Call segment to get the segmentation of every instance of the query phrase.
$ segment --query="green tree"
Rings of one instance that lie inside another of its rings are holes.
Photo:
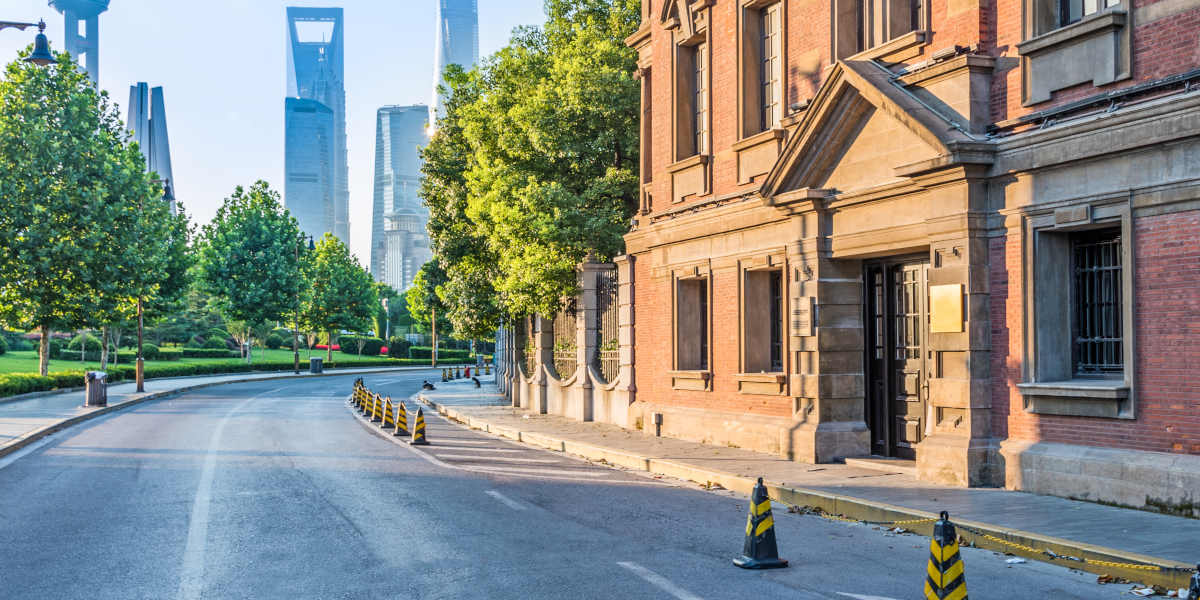
[[[300,288],[301,276],[297,249],[301,236],[297,222],[280,203],[279,194],[261,179],[247,190],[239,186],[218,210],[213,221],[204,226],[197,252],[200,280],[203,291],[212,296],[215,304],[227,320],[241,323],[235,336],[242,345],[248,344],[253,337],[253,328],[260,323],[277,322],[294,310],[296,294]]]
[[[446,275],[436,260],[432,260],[425,263],[414,278],[412,285],[406,292],[407,307],[415,323],[428,327],[432,330],[433,344],[432,364],[436,367],[437,361],[438,335],[438,315],[446,313],[446,308],[439,294],[439,289],[446,281]]]
[[[577,293],[576,265],[589,255],[605,261],[620,253],[637,197],[639,86],[633,78],[637,56],[623,41],[638,28],[640,3],[635,0],[546,0],[547,20],[544,27],[518,29],[508,45],[467,76],[448,70],[445,80],[453,95],[425,154],[423,194],[432,209],[430,229],[435,251],[451,283],[442,290],[451,309],[451,320],[466,330],[490,329],[502,314],[554,313],[564,298]],[[493,289],[474,287],[489,280]]]
[[[361,331],[369,327],[378,301],[376,295],[373,279],[350,252],[344,243],[329,232],[316,245],[315,250],[306,254],[303,266],[305,287],[302,299],[300,312],[301,320],[310,330],[328,332],[327,358],[332,362],[332,345],[338,331],[343,330]]]
[[[97,318],[112,319],[127,302],[130,290],[139,291],[161,284],[162,270],[147,248],[163,242],[139,207],[161,197],[161,190],[145,170],[140,154],[131,143],[116,106],[90,82],[66,53],[56,55],[56,63],[44,69],[19,60],[9,64],[0,83],[0,198],[5,199],[0,211],[0,322],[41,331],[39,373],[48,374],[50,330],[56,328],[72,330],[96,323]],[[138,280],[123,287],[120,280],[138,268],[144,270]],[[138,235],[151,236],[134,242]]]

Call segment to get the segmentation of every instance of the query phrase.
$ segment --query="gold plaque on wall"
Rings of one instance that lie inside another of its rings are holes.
[[[952,284],[930,286],[930,333],[957,333],[963,331],[963,303],[962,284]]]

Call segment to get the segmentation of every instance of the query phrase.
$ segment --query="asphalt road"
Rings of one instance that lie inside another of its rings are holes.
[[[421,598],[662,598],[671,599],[770,598],[895,600],[920,598],[928,551],[928,539],[775,510],[776,532],[790,568],[759,572],[740,570],[729,562],[741,549],[748,502],[745,496],[609,468],[470,431],[427,414],[429,447],[418,450],[375,434],[346,405],[351,376],[225,385],[146,404],[65,431],[0,462],[0,598]],[[972,600],[1024,598],[1085,599],[1122,597],[1129,585],[1096,585],[1095,576],[1037,563],[1010,565],[992,551],[963,549],[968,587]],[[397,399],[409,397],[433,371],[367,376],[368,385]]]

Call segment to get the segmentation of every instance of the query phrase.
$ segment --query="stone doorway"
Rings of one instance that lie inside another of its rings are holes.
[[[929,364],[928,274],[930,265],[928,259],[910,258],[868,262],[864,267],[865,299],[865,347],[866,413],[868,426],[871,431],[871,452],[875,455],[915,460],[917,446],[926,435],[928,396]]]

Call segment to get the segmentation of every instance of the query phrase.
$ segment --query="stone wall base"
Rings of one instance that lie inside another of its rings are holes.
[[[1191,517],[1200,519],[1200,456],[1130,450],[1108,449],[1068,444],[1009,440],[1001,443],[999,451],[1005,466],[1005,486],[1010,489],[1106,503]]]
[[[635,401],[629,408],[629,427],[653,436],[657,433],[663,436],[766,453],[801,462],[830,462],[848,456],[862,456],[869,453],[869,432],[864,423],[834,423],[808,424],[788,418],[753,415]],[[655,413],[662,414],[661,430],[656,429],[654,418]]]
[[[987,439],[973,439],[963,436],[944,433],[937,433],[923,440],[916,448],[916,458],[918,479],[941,484],[965,487],[993,487],[1002,485],[1003,467],[994,443]]]

